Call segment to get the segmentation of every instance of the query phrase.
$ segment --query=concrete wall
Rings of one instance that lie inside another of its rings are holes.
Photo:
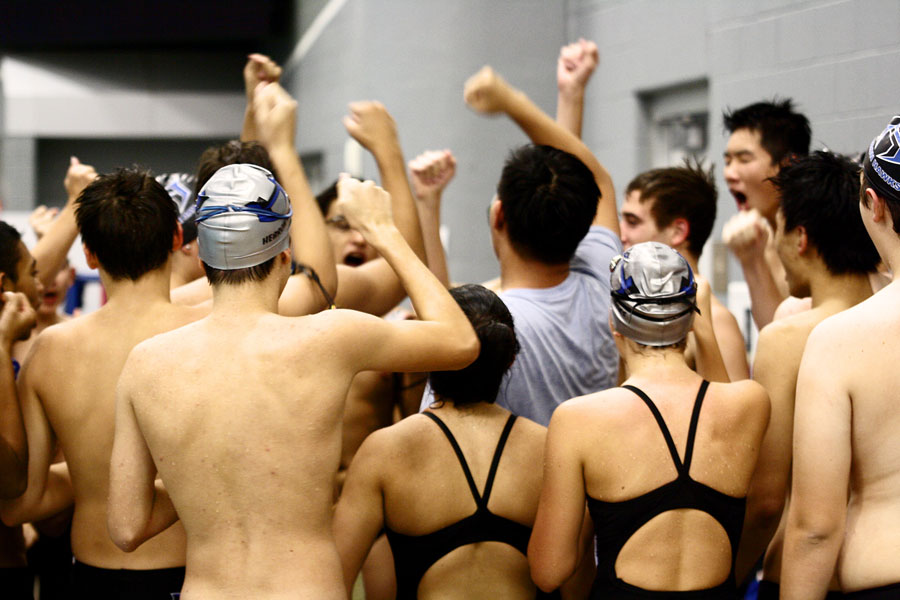
[[[457,179],[448,189],[443,213],[450,230],[449,253],[452,277],[472,282],[496,274],[484,214],[506,151],[524,140],[509,122],[480,119],[466,110],[461,100],[462,83],[482,64],[490,63],[552,114],[555,102],[555,57],[562,42],[584,37],[598,42],[602,62],[588,90],[584,139],[612,172],[619,194],[633,175],[650,166],[646,116],[642,97],[686,83],[705,82],[708,92],[709,157],[717,163],[722,191],[721,158],[725,140],[721,122],[722,108],[740,106],[776,95],[793,97],[812,122],[814,146],[858,153],[900,107],[900,0],[762,0],[751,2],[716,0],[568,0],[563,2],[520,0],[464,0],[448,3],[407,0],[349,0],[286,81],[301,102],[299,146],[308,151],[324,151],[326,171],[339,171],[345,134],[339,122],[348,100],[378,97],[396,117],[407,157],[432,147],[453,149],[460,161]],[[736,208],[727,193],[721,195],[715,238]],[[305,30],[326,1],[301,2],[300,25]],[[739,267],[731,260],[729,278],[741,279]],[[371,161],[365,175],[376,175]]]
[[[497,276],[498,270],[490,246],[486,214],[507,150],[527,141],[517,128],[505,119],[486,119],[468,111],[462,99],[463,82],[484,64],[491,64],[509,80],[529,93],[545,110],[555,111],[555,60],[565,32],[563,4],[544,0],[424,2],[417,0],[348,0],[294,72],[287,73],[287,84],[300,103],[298,144],[303,151],[322,151],[326,170],[336,176],[343,165],[343,149],[347,135],[341,123],[349,101],[374,98],[383,102],[395,117],[407,160],[427,149],[452,148],[458,160],[457,176],[444,196],[444,221],[449,227],[449,259],[452,278],[473,282]],[[364,164],[366,177],[378,177],[374,164],[368,156]],[[301,11],[304,29],[310,25],[311,11]]]

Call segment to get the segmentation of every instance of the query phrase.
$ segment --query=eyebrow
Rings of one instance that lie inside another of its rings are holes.
[[[736,156],[754,156],[754,154],[751,150],[745,149],[741,149],[733,152],[727,150],[723,152],[723,157]]]

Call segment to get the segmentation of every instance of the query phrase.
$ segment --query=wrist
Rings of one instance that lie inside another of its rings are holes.
[[[365,224],[360,227],[365,238],[379,253],[384,254],[384,251],[405,239],[392,221],[384,223],[379,223]]]
[[[584,88],[579,86],[570,87],[564,86],[560,86],[558,94],[559,98],[565,101],[575,103],[583,102],[584,98]]]

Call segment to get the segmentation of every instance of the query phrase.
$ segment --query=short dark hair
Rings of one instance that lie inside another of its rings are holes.
[[[676,218],[685,218],[689,224],[689,231],[686,242],[688,251],[699,257],[711,232],[716,218],[717,200],[717,192],[712,166],[706,171],[699,161],[686,159],[683,166],[653,169],[639,175],[629,183],[626,193],[639,191],[641,204],[652,200],[650,212],[658,229],[668,227]]]
[[[232,140],[221,145],[209,147],[202,153],[197,166],[195,185],[195,196],[199,194],[206,182],[221,168],[227,165],[243,163],[256,165],[275,173],[270,158],[265,148],[256,142],[244,142],[237,140]]]
[[[525,145],[511,152],[505,164],[497,189],[497,194],[501,202],[510,240],[514,248],[523,255],[549,264],[567,263],[588,231],[595,215],[600,192],[592,172],[575,155],[549,146]]]
[[[780,209],[784,218],[786,233],[801,225],[805,228],[808,240],[815,248],[832,274],[865,273],[875,269],[880,259],[878,253],[865,228],[858,207],[859,166],[846,157],[825,151],[818,151],[796,159],[782,168],[772,181],[781,196]]]
[[[16,283],[18,279],[18,264],[21,257],[19,244],[21,240],[21,235],[16,229],[4,221],[0,221],[0,270],[12,283]]]
[[[495,293],[477,284],[468,284],[451,289],[450,293],[462,309],[472,324],[480,343],[479,355],[474,362],[462,370],[431,372],[429,380],[432,389],[437,396],[451,401],[457,406],[482,402],[493,403],[496,399],[502,380],[514,361],[519,349],[512,317],[507,307]]]
[[[811,131],[808,119],[802,114],[795,111],[794,104],[790,98],[782,99],[775,97],[770,101],[758,102],[736,110],[726,110],[723,115],[725,127],[730,134],[740,129],[747,129],[759,132],[762,146],[770,155],[774,163],[779,163],[792,155],[802,156],[808,153],[811,139]]]
[[[164,188],[146,171],[135,167],[120,169],[111,174],[101,175],[85,188],[76,201],[76,221],[84,243],[97,258],[105,271],[114,279],[127,279],[136,280],[146,273],[163,266],[169,257],[177,230],[177,208]]]
[[[327,215],[327,213],[331,205],[338,197],[338,190],[337,188],[338,182],[336,179],[331,185],[322,191],[315,197],[323,216]]]
[[[272,270],[276,256],[256,266],[228,270],[215,268],[201,261],[208,280],[209,284],[214,286],[219,284],[238,285],[247,282],[260,282],[266,279]]]

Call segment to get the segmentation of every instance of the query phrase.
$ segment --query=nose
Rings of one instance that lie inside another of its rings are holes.
[[[359,246],[363,246],[367,243],[363,235],[358,231],[354,229],[350,229],[350,238],[351,242]]]
[[[724,167],[724,172],[723,172],[726,182],[731,183],[738,181],[737,170],[735,165],[735,161],[731,161],[726,163]]]

